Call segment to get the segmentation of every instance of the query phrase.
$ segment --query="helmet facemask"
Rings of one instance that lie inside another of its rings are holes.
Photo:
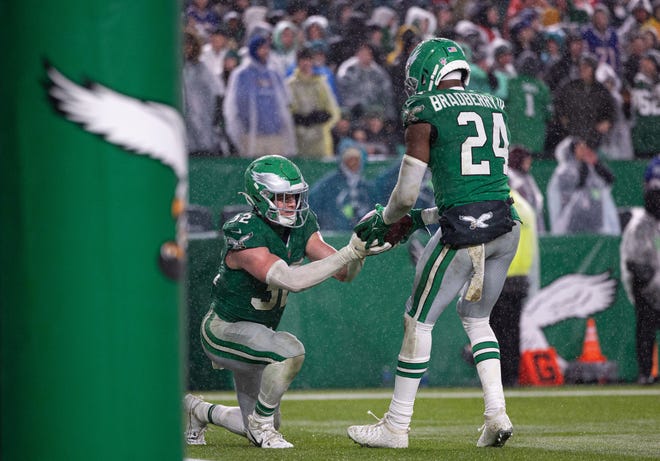
[[[420,51],[420,45],[418,45],[411,53],[407,60],[405,67],[405,73],[406,77],[404,83],[404,90],[408,98],[420,91],[420,79],[423,78],[423,72],[419,68],[419,63],[416,62]]]
[[[293,192],[288,192],[274,193],[264,189],[260,193],[268,205],[267,211],[263,214],[268,220],[276,224],[286,227],[294,228],[301,227],[305,223],[309,209],[308,200],[308,189],[306,184],[302,190]]]
[[[414,95],[417,91],[417,90],[419,83],[418,79],[415,78],[411,76],[407,76],[405,80],[404,85],[404,90],[407,97],[409,98]]]
[[[406,81],[403,83],[404,89],[405,87],[406,96],[410,97],[414,94],[417,93],[417,87],[418,83],[419,83],[415,77],[406,77]]]

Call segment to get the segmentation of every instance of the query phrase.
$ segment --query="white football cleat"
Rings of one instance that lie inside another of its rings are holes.
[[[246,432],[247,437],[256,447],[275,449],[288,448],[292,448],[294,445],[285,440],[281,433],[276,430],[272,420],[265,422],[258,422],[254,416],[255,415],[248,415],[248,426]]]
[[[477,447],[503,447],[506,442],[511,436],[513,433],[513,427],[511,422],[504,409],[503,409],[493,416],[486,416],[484,424],[479,430],[483,432],[482,433],[477,442]]]
[[[350,426],[347,431],[349,437],[355,442],[362,446],[374,448],[408,448],[408,435],[409,429],[403,430],[394,428],[388,421],[388,413],[386,413],[377,423],[369,425],[358,425]],[[376,417],[370,411],[369,413]]]
[[[205,438],[205,432],[207,428],[207,423],[197,417],[196,410],[204,401],[190,394],[187,394],[184,399],[184,407],[187,417],[185,437],[188,445],[206,445]]]

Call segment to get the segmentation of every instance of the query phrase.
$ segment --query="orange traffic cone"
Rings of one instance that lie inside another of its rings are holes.
[[[583,363],[600,363],[607,362],[607,358],[602,354],[597,333],[595,321],[593,318],[588,318],[582,353],[577,360]]]

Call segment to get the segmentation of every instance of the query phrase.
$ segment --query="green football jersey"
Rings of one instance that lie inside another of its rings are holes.
[[[278,326],[286,304],[288,291],[270,286],[258,280],[246,271],[230,269],[224,261],[228,251],[250,248],[265,247],[290,265],[299,264],[304,260],[307,241],[319,228],[315,214],[310,211],[304,226],[297,228],[288,228],[270,225],[258,215],[253,212],[245,212],[235,216],[223,225],[224,243],[219,270],[213,281],[212,307],[219,317],[227,322],[246,321],[258,323],[274,329]],[[288,231],[288,237],[284,237]]]
[[[436,204],[441,214],[449,208],[470,203],[493,200],[508,200],[510,193],[507,176],[509,135],[504,102],[500,98],[484,93],[459,90],[437,90],[414,95],[407,100],[403,108],[402,115],[404,126],[419,123],[428,123],[436,127],[437,137],[431,141],[429,167],[431,171]]]
[[[637,77],[631,91],[633,118],[633,124],[631,133],[634,153],[639,156],[651,156],[660,151],[660,136],[658,136],[658,128],[660,128],[660,84],[652,84],[645,78]]]
[[[509,91],[506,103],[509,115],[508,124],[511,134],[510,144],[518,144],[524,146],[534,154],[541,154],[544,150],[547,124],[551,117],[551,95],[547,86],[542,80],[528,76],[522,75],[509,80]]]

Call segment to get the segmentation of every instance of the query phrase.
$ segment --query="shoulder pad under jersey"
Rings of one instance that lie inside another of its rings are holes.
[[[434,111],[428,99],[428,95],[414,95],[406,100],[401,113],[401,117],[404,127],[417,123],[426,122],[431,118],[434,113]]]
[[[225,243],[227,250],[236,250],[266,246],[265,234],[269,229],[268,225],[256,214],[251,211],[237,214],[223,225],[223,230]]]

